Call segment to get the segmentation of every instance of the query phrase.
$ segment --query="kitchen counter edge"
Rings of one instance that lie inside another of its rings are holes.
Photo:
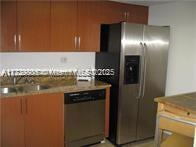
[[[67,93],[76,92],[85,91],[96,90],[105,89],[111,87],[111,84],[106,83],[99,81],[90,82],[86,82],[82,81],[84,82],[77,82],[77,84],[73,85],[67,85],[69,86],[65,85],[65,86],[52,87],[48,89],[44,89],[39,91],[34,91],[18,93],[3,94],[2,93],[0,97],[1,99],[6,98],[10,98],[24,96],[33,95],[51,93]]]

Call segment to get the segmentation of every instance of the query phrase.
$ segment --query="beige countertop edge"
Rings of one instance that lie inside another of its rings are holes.
[[[192,92],[188,93],[178,94],[170,96],[158,97],[154,99],[154,101],[159,103],[160,102],[161,103],[168,102],[168,100],[179,97],[187,97],[188,95],[192,94],[196,94],[196,92]],[[191,96],[189,96],[189,97],[190,97]]]
[[[68,86],[56,87],[42,90],[38,91],[34,91],[23,93],[18,93],[2,94],[0,97],[1,98],[10,98],[22,96],[34,95],[39,94],[54,93],[62,93],[60,92],[65,93],[76,92],[90,90],[96,90],[105,89],[111,87],[111,85],[109,84],[103,83],[103,85],[98,85],[82,87],[78,86],[74,85],[76,86]]]
[[[193,113],[196,113],[196,108],[195,108],[196,101],[195,97],[196,99],[195,95],[196,97],[196,92],[191,92],[193,93],[187,93],[175,95],[172,96],[160,97],[154,99],[155,102],[165,104],[170,106],[173,107],[183,110],[189,111]],[[194,102],[192,101],[189,102],[188,99],[190,100],[190,97],[193,101],[194,99]],[[187,100],[185,104],[183,100],[185,99]],[[193,105],[194,107],[192,107]],[[193,96],[190,96],[191,95]],[[179,101],[176,101],[177,100]]]

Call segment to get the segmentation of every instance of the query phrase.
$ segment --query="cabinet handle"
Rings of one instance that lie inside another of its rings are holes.
[[[22,98],[20,100],[20,109],[22,115],[23,113],[23,109]]]
[[[75,35],[74,40],[74,47],[76,50],[77,46],[77,37]]]
[[[20,51],[21,49],[21,43],[22,39],[21,41],[21,36],[22,35],[18,34],[18,47]]]
[[[28,112],[28,102],[26,97],[25,99],[25,107],[26,115]]]
[[[78,40],[78,47],[80,51],[80,44],[81,40],[79,35]]]
[[[17,45],[17,36],[18,35],[14,34],[14,45],[16,50],[17,46],[16,48]]]

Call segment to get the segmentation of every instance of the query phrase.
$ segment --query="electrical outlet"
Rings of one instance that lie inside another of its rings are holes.
[[[60,60],[61,63],[66,63],[67,62],[67,58],[65,57],[61,57]]]

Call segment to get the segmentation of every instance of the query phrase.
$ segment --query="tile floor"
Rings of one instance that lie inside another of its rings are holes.
[[[150,140],[149,140],[137,143],[134,143],[123,145],[123,147],[154,147],[154,144],[152,143],[154,143],[152,139]],[[115,146],[111,144],[107,139],[106,142],[101,144],[92,145],[91,147],[115,147]]]

